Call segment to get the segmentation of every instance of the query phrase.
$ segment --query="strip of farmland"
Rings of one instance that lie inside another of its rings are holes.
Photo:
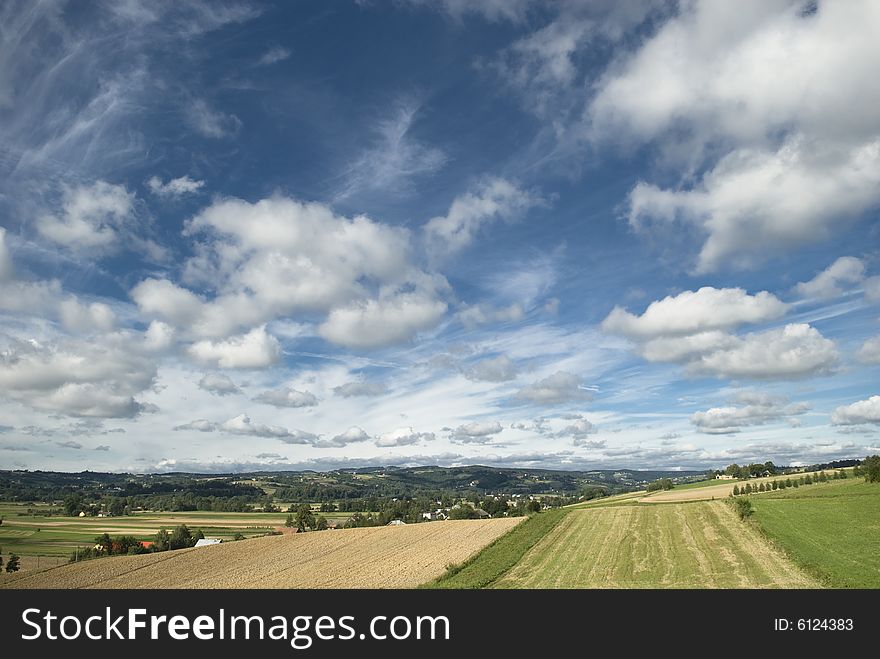
[[[393,527],[372,527],[259,538],[210,546],[137,556],[112,557],[62,566],[37,573],[26,574],[0,584],[4,588],[398,588],[413,587],[440,576],[448,564],[463,561],[521,522],[521,518],[449,521]]]

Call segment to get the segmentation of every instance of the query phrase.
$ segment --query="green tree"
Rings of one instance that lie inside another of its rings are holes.
[[[302,504],[298,509],[296,515],[296,524],[298,531],[302,532],[309,528],[313,528],[315,524],[315,519],[309,504]]]
[[[738,496],[740,494],[740,490],[738,486],[738,485],[735,484],[733,488],[733,494],[734,496]]]
[[[245,538],[245,536],[244,535],[240,533],[236,533],[235,535],[234,533],[233,540],[235,541],[244,540]]]
[[[828,477],[825,471],[824,470],[819,473],[819,481],[823,483],[828,481]]]
[[[809,474],[805,476],[803,480],[805,485],[813,485],[813,480],[812,478]]]
[[[294,519],[292,514],[288,514],[285,521],[285,527],[294,527],[295,525]]]
[[[195,540],[189,528],[184,524],[183,524],[176,527],[172,533],[170,539],[170,549],[180,549],[194,546]]]
[[[854,477],[858,477],[862,474],[862,470],[860,466],[859,465],[855,465],[852,472]]]
[[[779,485],[778,481],[774,479],[771,484],[772,490],[774,491],[778,490],[779,486]]]
[[[791,487],[793,486],[793,482],[791,478],[786,478],[785,482],[784,480],[785,487]]]
[[[839,473],[840,478],[843,479],[847,479],[848,477],[848,475],[846,471],[842,469],[841,469]]]
[[[198,529],[196,534],[194,535],[195,540],[203,539],[206,537],[201,529]]]
[[[526,512],[531,513],[535,513],[540,512],[541,508],[541,504],[539,500],[535,499],[531,499],[526,505]]]
[[[799,483],[798,479],[794,479],[792,482],[792,486],[795,488],[797,488],[799,487]]]
[[[319,515],[316,520],[315,530],[320,531],[328,529],[328,524],[327,520],[323,515]]]
[[[752,493],[752,487],[748,482],[745,486],[745,494],[747,494],[747,495]]]
[[[863,462],[866,482],[871,483],[880,483],[880,455],[873,455],[866,458]]]
[[[9,557],[6,564],[5,571],[8,573],[12,573],[18,571],[20,568],[20,558],[17,554],[12,553]]]
[[[161,528],[157,534],[156,534],[153,547],[155,551],[161,552],[170,549],[170,537],[168,532],[165,528]]]
[[[765,492],[766,490],[765,484],[762,482],[759,486],[759,491],[761,492]]]

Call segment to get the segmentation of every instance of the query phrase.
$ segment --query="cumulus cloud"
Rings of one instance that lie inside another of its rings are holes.
[[[291,430],[283,427],[254,423],[247,414],[241,414],[217,425],[216,429],[222,432],[241,435],[248,435],[260,437],[278,439],[287,444],[309,444],[318,441],[319,436],[300,430]]]
[[[215,341],[205,340],[197,342],[190,346],[188,351],[191,356],[198,361],[211,364],[221,368],[264,368],[276,362],[281,354],[280,345],[276,339],[266,332],[265,326],[260,326],[243,335],[235,336],[223,341]]]
[[[318,329],[319,335],[330,342],[352,348],[374,348],[407,342],[419,332],[435,327],[447,311],[447,304],[428,295],[416,293],[400,293],[384,299],[360,301],[347,306],[333,309]]]
[[[679,336],[714,330],[729,330],[744,324],[764,322],[781,317],[787,311],[788,306],[766,290],[751,296],[740,288],[723,288],[703,287],[696,291],[687,291],[652,302],[641,316],[637,316],[620,307],[615,307],[602,323],[602,329],[607,332],[621,334],[631,338],[642,339],[660,336]]]
[[[156,367],[154,363],[117,337],[109,337],[101,342],[66,341],[42,344],[35,341],[25,342],[10,340],[0,352],[0,389],[5,395],[34,409],[78,417],[133,417],[152,409],[133,397],[151,386],[156,375]]]
[[[318,405],[318,400],[316,396],[310,392],[306,391],[301,391],[288,387],[282,387],[280,388],[266,391],[261,393],[254,398],[255,401],[265,403],[277,407],[301,408],[306,407],[312,407]]]
[[[477,236],[488,224],[500,220],[509,222],[519,218],[532,207],[545,203],[539,196],[524,190],[504,179],[493,178],[486,181],[475,190],[456,197],[446,215],[433,218],[424,225],[424,235],[430,252],[436,257],[446,256],[460,251],[469,246]]]
[[[175,332],[173,327],[161,321],[153,320],[149,325],[144,334],[144,345],[145,349],[151,352],[159,352],[167,349],[173,344]]]
[[[589,138],[598,143],[614,136],[626,142],[657,144],[669,158],[678,158],[697,171],[706,159],[710,164],[691,187],[664,189],[643,181],[630,194],[629,222],[638,230],[654,226],[666,232],[672,222],[700,232],[704,239],[696,264],[698,272],[714,271],[726,265],[749,266],[773,251],[826,239],[880,201],[880,142],[877,138],[877,119],[868,109],[880,102],[880,86],[874,74],[880,60],[875,44],[880,37],[876,5],[869,0],[840,3],[820,3],[815,12],[803,12],[798,2],[753,3],[746,9],[705,0],[679,4],[679,11],[630,53],[618,58],[598,81],[586,113]]]
[[[880,334],[865,341],[859,350],[857,354],[858,357],[862,362],[870,364],[876,364],[880,363]]]
[[[98,181],[91,186],[85,185],[64,188],[61,212],[57,215],[45,214],[36,219],[36,230],[45,238],[54,243],[76,251],[111,251],[118,247],[119,233],[132,218],[134,195],[126,190],[124,186],[111,184],[104,181]]]
[[[824,337],[814,328],[806,324],[790,324],[781,328],[748,334],[741,338],[737,337],[733,345],[709,352],[690,362],[687,367],[691,372],[715,375],[730,378],[779,379],[794,379],[831,373],[836,367],[839,355],[834,342]]]
[[[73,332],[86,332],[97,331],[106,332],[112,330],[116,322],[115,315],[109,306],[103,303],[95,302],[86,305],[81,303],[74,297],[70,297],[61,302],[59,306],[59,316],[65,328]]]
[[[467,379],[477,381],[500,382],[505,382],[515,379],[517,375],[517,369],[515,364],[510,358],[505,355],[499,355],[499,356],[478,361],[464,370],[464,374]]]
[[[832,425],[880,424],[880,396],[876,395],[864,400],[857,401],[851,404],[838,407],[834,410],[831,416]]]
[[[803,414],[810,410],[809,403],[790,403],[787,398],[769,395],[758,392],[741,392],[733,401],[742,404],[738,406],[717,407],[694,413],[689,420],[701,432],[709,434],[729,434],[738,433],[742,427],[761,425],[785,419],[792,421],[791,417]]]
[[[583,417],[579,416],[578,418],[574,419],[572,423],[566,426],[562,429],[552,434],[556,437],[570,437],[576,440],[583,440],[589,435],[597,432],[596,427],[590,421]]]
[[[461,425],[452,430],[449,436],[452,441],[464,443],[474,443],[483,444],[491,441],[495,435],[503,431],[503,426],[498,422],[485,422],[475,421],[470,423]]]
[[[336,435],[328,440],[318,440],[314,442],[314,446],[318,448],[341,448],[352,444],[367,441],[371,438],[364,430],[356,426],[352,426],[346,432]]]
[[[177,431],[188,430],[195,430],[201,432],[214,432],[217,428],[217,424],[205,419],[198,419],[187,423],[174,426],[173,430]]]
[[[520,320],[524,317],[525,313],[523,306],[518,303],[514,303],[506,307],[496,308],[483,304],[467,307],[457,314],[459,321],[468,329],[473,329],[479,326],[491,323],[503,323],[516,322]]]
[[[444,315],[449,284],[441,275],[424,271],[414,264],[409,230],[384,224],[360,215],[352,219],[335,215],[327,206],[277,196],[252,203],[236,199],[218,199],[188,222],[183,233],[194,241],[194,255],[184,263],[182,281],[204,290],[202,297],[180,284],[163,279],[149,278],[133,288],[130,295],[145,316],[159,318],[194,336],[205,338],[225,338],[235,331],[294,316],[325,317],[318,330],[325,339],[353,347],[372,347],[410,340],[415,334],[436,324]]]
[[[402,427],[389,432],[383,433],[376,438],[375,445],[378,447],[389,447],[415,445],[423,441],[433,441],[435,437],[434,433],[426,432],[415,432],[412,427]]]
[[[151,192],[157,196],[164,198],[177,198],[182,196],[199,192],[204,186],[205,182],[201,180],[195,180],[186,175],[185,176],[171,179],[164,183],[159,177],[153,176],[147,181],[147,185]]]
[[[857,284],[863,280],[865,269],[861,260],[855,257],[847,256],[839,258],[826,269],[807,282],[799,282],[794,289],[803,297],[825,299],[841,296],[847,284]]]
[[[592,394],[580,387],[580,379],[572,373],[561,371],[557,372],[545,378],[535,382],[519,390],[516,395],[517,399],[527,402],[540,405],[551,405],[569,402],[591,400]]]
[[[379,396],[387,392],[387,388],[384,384],[371,382],[352,381],[333,388],[334,394],[345,398],[364,396],[369,397]]]
[[[198,384],[199,388],[209,392],[220,396],[239,393],[240,389],[235,384],[228,376],[221,374],[215,374],[205,374],[200,380]]]

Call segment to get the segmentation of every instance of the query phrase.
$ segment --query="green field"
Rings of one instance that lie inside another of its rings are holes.
[[[811,486],[775,492],[752,498],[755,521],[767,537],[784,549],[791,559],[829,586],[845,588],[880,588],[880,484],[868,484],[861,478],[851,478],[843,481],[831,481],[819,487]]]
[[[818,585],[777,551],[753,528],[742,523],[725,502],[696,502],[679,504],[618,506],[573,510],[511,569],[491,585],[496,588],[729,588],[808,587]]]
[[[560,522],[569,511],[561,509],[533,515],[487,547],[469,561],[461,565],[451,567],[448,572],[436,581],[424,586],[428,588],[463,589],[484,588],[497,579],[516,564],[528,550],[536,544]]]
[[[117,517],[87,517],[45,516],[50,506],[33,504],[23,505],[5,503],[0,505],[0,518],[4,518],[0,530],[0,546],[5,556],[13,552],[21,556],[67,556],[77,548],[93,545],[95,538],[105,532],[112,536],[131,535],[142,541],[151,541],[160,528],[172,529],[179,524],[186,524],[193,532],[200,528],[207,537],[229,540],[238,532],[247,537],[262,535],[284,524],[288,513],[219,513],[203,511],[191,512],[147,512]],[[346,513],[323,514],[330,521],[342,522],[350,516]],[[29,508],[34,514],[26,514]]]

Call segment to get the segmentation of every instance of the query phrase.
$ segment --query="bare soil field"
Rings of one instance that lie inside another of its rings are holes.
[[[403,526],[349,529],[259,538],[211,546],[136,556],[111,557],[57,567],[29,575],[24,573],[0,584],[0,588],[397,588],[414,587],[439,576],[448,564],[462,562],[520,522],[522,518],[448,521]]]
[[[820,587],[818,583],[790,561],[751,525],[741,522],[727,503],[712,501],[660,506],[635,505],[577,509],[572,511],[549,533],[525,554],[521,560],[492,586],[499,588],[791,588]]]

